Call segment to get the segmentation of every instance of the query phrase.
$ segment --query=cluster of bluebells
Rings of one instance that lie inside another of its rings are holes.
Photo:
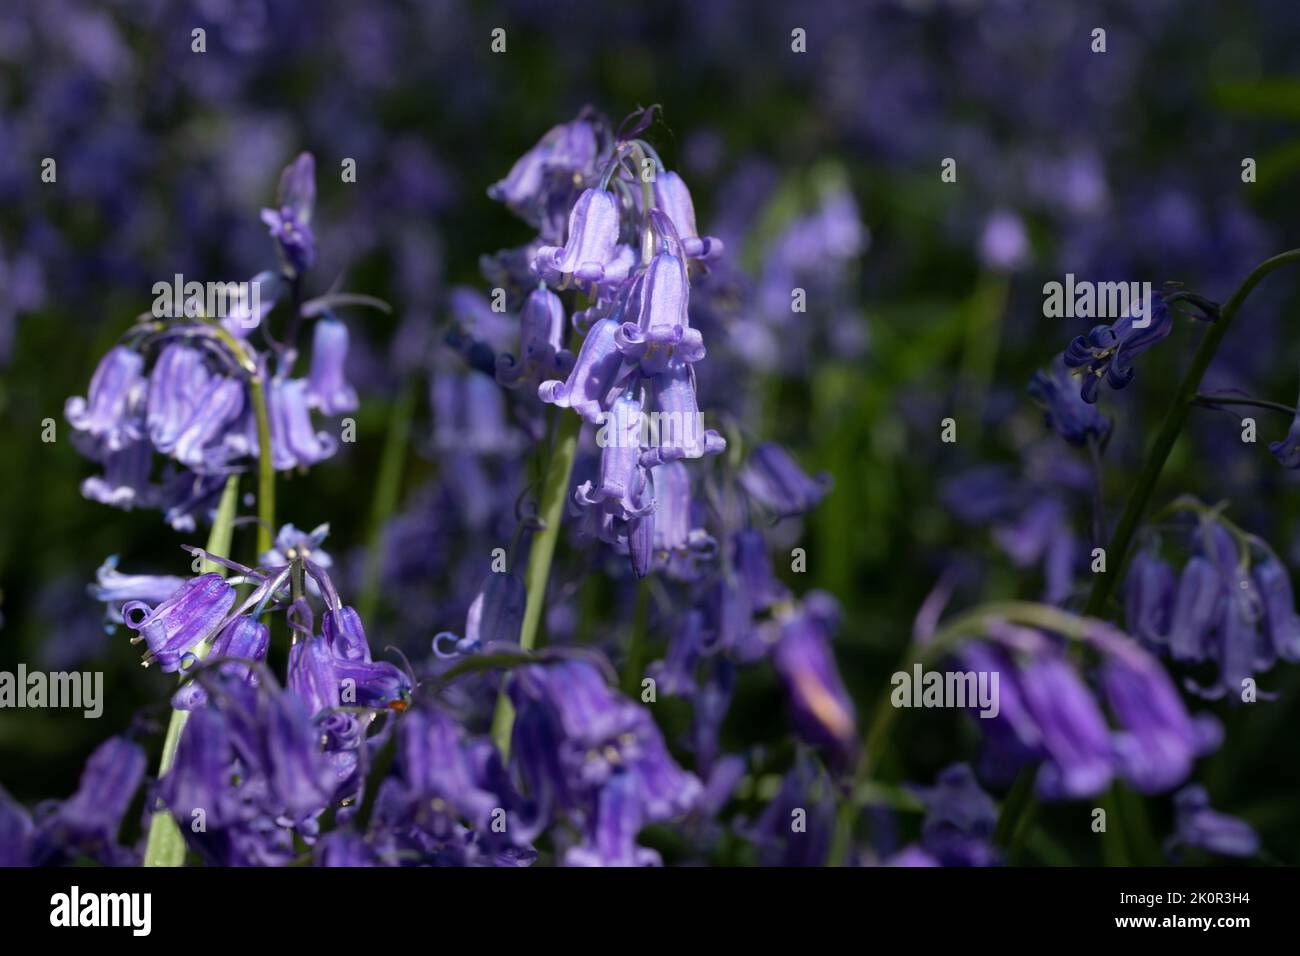
[[[1234,702],[1267,695],[1255,689],[1255,674],[1269,670],[1278,660],[1300,662],[1300,625],[1288,570],[1271,548],[1257,536],[1244,534],[1208,509],[1175,536],[1187,558],[1178,572],[1161,553],[1162,538],[1151,532],[1149,543],[1135,553],[1125,580],[1125,610],[1127,630],[1150,650],[1190,669],[1185,682],[1189,690],[1212,699],[1226,696]],[[1209,680],[1198,680],[1197,668],[1207,669]]]
[[[1189,714],[1170,677],[1158,661],[1121,632],[1101,622],[1093,622],[1084,642],[1097,656],[1096,678],[1100,702],[1061,641],[1037,629],[998,622],[988,628],[984,639],[967,644],[957,653],[964,670],[999,675],[999,711],[991,719],[977,719],[986,740],[979,768],[985,779],[1004,786],[1026,767],[1036,766],[1036,790],[1043,799],[1075,799],[1094,796],[1106,790],[1114,779],[1122,779],[1140,793],[1161,793],[1185,783],[1196,760],[1217,748],[1222,738],[1221,726],[1210,716]]]
[[[723,452],[727,443],[714,429],[704,429],[696,395],[696,367],[705,355],[704,339],[689,319],[691,278],[723,251],[721,241],[698,233],[690,191],[679,175],[664,168],[652,146],[636,137],[655,114],[648,110],[627,130],[613,133],[605,122],[589,113],[551,130],[488,191],[539,231],[526,248],[496,255],[490,262],[512,289],[526,290],[519,315],[519,356],[495,356],[496,381],[511,388],[529,384],[545,403],[572,410],[597,429],[596,440],[601,450],[598,476],[578,486],[573,499],[591,533],[627,553],[638,576],[646,574],[653,562],[658,497],[680,482],[680,471],[666,466]],[[583,295],[583,307],[568,317],[559,293],[571,290]],[[575,356],[566,346],[570,324],[583,335]]]
[[[348,327],[328,310],[329,299],[301,302],[302,280],[315,259],[315,241],[311,226],[315,195],[314,160],[304,153],[283,171],[275,208],[262,211],[278,252],[279,268],[256,275],[224,316],[206,316],[198,298],[174,304],[167,316],[146,315],[100,360],[85,397],[69,398],[64,411],[80,452],[103,466],[103,473],[84,480],[81,491],[86,498],[120,508],[158,508],[176,530],[192,531],[213,508],[227,477],[245,469],[263,453],[270,453],[276,471],[307,468],[335,454],[339,441],[313,424],[313,413],[333,416],[356,410],[359,398],[343,373],[349,345]],[[310,364],[306,377],[293,377],[298,354],[292,338],[302,317],[314,318]],[[282,298],[292,309],[285,341],[274,339],[267,328],[268,314]],[[262,450],[253,382],[257,382],[264,400],[270,449]],[[260,349],[253,339],[254,330],[261,331],[265,346]]]

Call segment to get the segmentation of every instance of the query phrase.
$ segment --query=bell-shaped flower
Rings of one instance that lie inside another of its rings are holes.
[[[623,355],[616,342],[621,327],[618,319],[612,317],[597,322],[585,336],[574,365],[565,381],[549,380],[539,385],[538,394],[543,402],[573,409],[591,424],[600,424],[604,418],[611,392],[616,389],[624,367]]]
[[[346,380],[345,367],[349,345],[349,334],[346,324],[327,313],[317,321],[314,328],[310,370],[308,378],[307,393],[309,407],[316,409],[328,416],[356,410],[359,406],[356,390]]]
[[[144,404],[146,384],[143,374],[143,359],[140,353],[123,346],[115,346],[105,354],[92,377],[87,397],[71,397],[65,404],[65,417],[76,431],[93,437],[103,452],[114,453],[133,445],[145,435],[140,413]]]
[[[235,589],[215,573],[207,573],[188,580],[171,596],[153,608],[139,601],[131,601],[124,605],[122,614],[127,626],[139,633],[132,643],[142,640],[147,644],[146,666],[151,658],[156,659],[164,672],[173,672],[181,668],[195,646],[215,634],[235,602]]]
[[[639,279],[629,301],[632,317],[620,325],[617,341],[618,347],[629,361],[638,362],[644,375],[656,375],[667,367],[671,359],[676,358],[685,363],[693,363],[705,357],[705,349],[700,332],[690,327],[688,315],[689,286],[684,261],[664,251],[655,256]]]

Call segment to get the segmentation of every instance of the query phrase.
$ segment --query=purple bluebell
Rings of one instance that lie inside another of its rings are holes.
[[[779,790],[754,822],[740,821],[737,831],[756,845],[762,866],[804,867],[824,866],[830,846],[835,817],[835,793],[828,774],[809,753],[802,751],[796,754],[794,766],[783,776]]]
[[[1118,638],[1102,666],[1101,681],[1109,707],[1120,725],[1112,741],[1117,771],[1140,793],[1163,792],[1183,783],[1189,775],[1196,759],[1216,749],[1222,738],[1221,726],[1211,716],[1191,717],[1184,707],[1171,680],[1156,660]]]
[[[1083,399],[1074,376],[1059,355],[1048,371],[1036,371],[1028,387],[1029,395],[1044,408],[1044,422],[1067,442],[1075,447],[1083,447],[1091,440],[1104,442],[1110,431],[1111,423],[1096,407]]]
[[[659,465],[649,472],[652,481],[655,506],[652,543],[656,560],[663,563],[669,576],[679,580],[694,580],[700,578],[718,553],[718,542],[703,526],[692,496],[690,471],[681,460]]]
[[[228,470],[231,458],[242,456],[249,448],[237,434],[233,443],[227,443],[227,435],[240,420],[245,408],[246,386],[239,380],[223,376],[214,376],[196,396],[193,412],[178,431],[171,454],[180,462],[197,473],[223,473]]]
[[[1162,559],[1154,548],[1145,548],[1138,551],[1132,558],[1125,582],[1125,596],[1126,628],[1129,633],[1148,647],[1160,649],[1168,643],[1174,604],[1176,582],[1172,567]]]
[[[356,410],[359,406],[356,390],[346,381],[345,368],[349,345],[349,334],[347,324],[327,313],[317,320],[314,327],[310,369],[308,378],[307,393],[309,406],[327,415],[335,415]]]
[[[117,570],[118,555],[110,554],[95,573],[95,583],[88,586],[87,591],[91,597],[104,604],[104,614],[109,623],[122,624],[122,606],[128,601],[143,601],[147,604],[158,604],[175,593],[186,580],[174,575],[127,575]]]
[[[235,590],[216,573],[207,573],[188,580],[172,595],[152,608],[141,601],[129,601],[122,607],[122,614],[127,626],[139,633],[133,641],[143,640],[147,645],[146,665],[155,658],[163,672],[173,672],[181,668],[198,643],[214,635],[235,602]]]
[[[657,174],[653,189],[656,207],[668,216],[675,229],[684,254],[692,259],[708,259],[721,255],[724,250],[722,240],[712,237],[699,237],[693,202],[688,188],[680,176],[674,171],[664,171]]]
[[[206,661],[216,661],[222,658],[233,658],[230,663],[220,665],[223,672],[246,682],[251,686],[257,686],[257,671],[248,662],[265,661],[270,641],[269,632],[266,625],[247,616],[240,616],[231,621],[212,641]],[[207,695],[202,682],[193,681],[183,685],[173,696],[173,708],[181,710],[193,710],[206,702]]]
[[[567,809],[599,817],[604,790],[615,787],[611,800],[630,794],[638,803],[639,819],[649,824],[687,813],[702,790],[698,780],[675,764],[649,712],[607,687],[599,671],[588,661],[572,660],[521,669],[512,674],[508,690],[518,712],[513,731],[511,757],[535,802],[534,814],[540,823]],[[632,810],[620,804],[618,818],[607,818],[611,826]]]
[[[595,188],[585,190],[574,205],[569,217],[567,240],[563,246],[542,246],[537,250],[533,268],[537,275],[548,282],[559,283],[569,278],[582,286],[604,281],[616,281],[626,275],[626,261],[618,256],[619,217],[616,201],[610,193]]]
[[[1184,849],[1197,849],[1224,856],[1253,857],[1260,851],[1260,840],[1253,827],[1241,819],[1215,811],[1211,808],[1207,791],[1201,785],[1189,785],[1175,795],[1175,831],[1166,844],[1166,851],[1176,856]]]
[[[117,453],[137,443],[144,435],[142,412],[146,389],[146,382],[142,373],[144,361],[139,352],[122,346],[114,346],[102,359],[92,377],[87,398],[71,397],[65,404],[65,417],[76,431],[93,437],[103,453]]]
[[[574,492],[574,499],[581,507],[598,508],[624,520],[643,516],[654,510],[654,500],[646,495],[638,461],[640,456],[643,422],[641,401],[634,394],[626,393],[615,400],[597,436],[597,441],[602,445],[598,480],[580,484]]]
[[[829,642],[830,622],[817,605],[805,603],[782,623],[780,638],[772,650],[773,664],[785,683],[796,731],[806,742],[826,749],[839,764],[847,763],[856,746],[856,715],[852,700],[842,682]]]
[[[541,285],[531,291],[526,298],[520,316],[520,358],[516,359],[504,353],[496,358],[496,378],[499,384],[509,387],[517,387],[525,382],[537,383],[541,381],[567,375],[573,366],[574,356],[564,348],[567,325],[563,304],[555,293]]]
[[[282,173],[277,194],[277,209],[262,209],[261,217],[275,241],[290,275],[298,276],[310,269],[316,258],[316,241],[310,226],[316,198],[314,157],[304,151]]]
[[[667,696],[692,697],[696,690],[695,669],[700,660],[705,622],[702,611],[693,609],[686,612],[680,624],[673,629],[664,659],[651,665],[647,672],[656,683],[657,692]]]
[[[663,371],[649,380],[652,387],[654,410],[648,417],[650,446],[640,456],[641,464],[653,468],[663,463],[684,459],[692,459],[723,453],[727,443],[715,430],[704,428],[696,397],[694,366],[674,357]]]
[[[1168,645],[1172,656],[1177,661],[1194,662],[1205,660],[1211,654],[1210,639],[1220,618],[1224,602],[1219,573],[1213,562],[1201,555],[1193,555],[1181,571],[1171,615]]]
[[[548,233],[556,231],[554,227],[547,229],[558,201],[563,202],[572,190],[574,179],[594,174],[598,146],[596,128],[590,121],[580,119],[553,127],[513,165],[506,177],[489,187],[488,192],[490,197],[505,204],[532,225]]]
[[[117,835],[124,817],[144,778],[146,761],[143,747],[124,737],[112,737],[98,746],[87,761],[76,792],[39,821],[34,862],[38,865],[49,865],[59,862],[73,862],[83,854],[107,865],[122,865],[134,861],[134,854],[117,845]]]
[[[411,679],[404,671],[387,661],[373,661],[361,620],[355,609],[346,605],[336,609],[327,609],[322,618],[322,635],[334,657],[333,667],[341,688],[342,704],[376,708],[405,709],[412,688]]]
[[[306,380],[275,378],[270,383],[268,401],[273,461],[277,471],[309,467],[332,456],[338,448],[337,439],[325,432],[315,430],[311,419]]]
[[[1253,565],[1252,573],[1262,600],[1266,616],[1262,634],[1263,639],[1257,664],[1261,668],[1270,667],[1277,658],[1290,662],[1300,661],[1300,617],[1297,616],[1289,571],[1275,555],[1266,551],[1257,557]]]
[[[149,481],[152,467],[152,450],[148,441],[139,441],[118,451],[108,453],[103,457],[104,474],[87,478],[81,483],[81,493],[86,499],[126,510],[136,507],[148,507],[158,503],[160,489]]]
[[[616,388],[624,366],[624,359],[616,340],[620,330],[620,320],[611,317],[596,323],[585,336],[574,365],[565,381],[549,380],[539,385],[538,394],[543,402],[573,409],[590,423],[599,425],[603,421],[610,392]]]
[[[1091,404],[1096,402],[1103,377],[1111,389],[1122,389],[1131,382],[1135,373],[1131,364],[1135,357],[1169,335],[1173,326],[1173,315],[1158,294],[1152,296],[1146,328],[1135,328],[1132,315],[1121,317],[1111,324],[1094,326],[1087,335],[1076,336],[1064,352],[1064,363],[1081,377],[1080,394],[1084,401]]]
[[[1042,755],[1042,735],[1028,704],[1023,686],[1023,679],[1006,648],[990,642],[976,641],[965,644],[957,656],[963,668],[974,673],[998,674],[998,714],[989,718],[976,718],[975,722],[983,734],[984,744],[979,763],[980,776],[995,786],[1010,785],[1022,768]]]
[[[1057,653],[1048,652],[1038,655],[1021,668],[1020,688],[1027,708],[1036,725],[1046,759],[1038,772],[1037,789],[1044,798],[1053,799],[1093,796],[1106,788],[1112,779],[1111,740],[1106,722],[1093,696],[1069,663]]]
[[[272,549],[259,556],[260,561],[264,566],[273,567],[286,566],[297,560],[310,560],[321,569],[328,570],[333,567],[333,558],[322,546],[329,532],[329,524],[321,524],[310,532],[301,531],[291,523],[282,526],[276,536]],[[315,580],[309,578],[309,589]]]
[[[158,356],[150,374],[146,420],[150,440],[161,454],[171,455],[185,426],[199,409],[199,398],[206,389],[211,374],[208,370],[199,351],[185,344],[174,342],[164,346]]]
[[[999,811],[992,798],[980,787],[970,766],[965,764],[953,764],[939,773],[933,788],[920,788],[918,794],[927,809],[922,826],[922,849],[940,865],[980,867],[995,865],[1001,862],[1001,855],[992,842]]]
[[[691,327],[688,315],[689,285],[684,261],[670,253],[660,253],[653,258],[643,274],[637,280],[629,302],[630,318],[619,327],[617,338],[618,347],[627,359],[638,363],[644,375],[656,375],[664,370],[672,357],[688,364],[701,360],[706,354],[700,330]]]
[[[832,482],[828,473],[822,473],[811,479],[782,446],[774,442],[767,442],[756,447],[738,476],[739,483],[752,500],[776,516],[789,517],[808,512],[820,502],[830,490]]]

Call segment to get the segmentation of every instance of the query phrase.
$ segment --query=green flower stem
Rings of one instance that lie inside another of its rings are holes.
[[[520,637],[520,647],[527,652],[534,648],[542,612],[552,559],[559,533],[582,421],[578,415],[567,410],[557,409],[559,417],[554,445],[548,464],[542,488],[539,517],[544,525],[533,539],[525,575],[527,597]],[[492,724],[492,738],[504,759],[508,758],[514,715],[514,709],[503,688],[498,698]]]
[[[1212,408],[1218,406],[1248,406],[1277,411],[1292,416],[1297,414],[1297,408],[1280,403],[1267,400],[1232,396],[1216,396],[1212,394],[1198,393],[1195,403],[1199,406]]]
[[[258,433],[259,450],[258,463],[258,487],[257,502],[258,512],[257,557],[272,549],[275,531],[275,475],[268,409],[263,380],[260,372],[250,378],[250,392],[254,407]]]
[[[385,525],[397,506],[406,460],[406,453],[418,390],[412,376],[405,383],[391,411],[372,503],[368,549],[364,579],[358,609],[363,622],[371,622],[377,604],[382,566],[381,542]]]
[[[184,840],[170,813],[163,809],[158,809],[152,814],[144,860],[144,866],[183,866],[185,852]],[[237,510],[239,475],[233,474],[227,479],[205,550],[207,554],[223,557],[230,557],[235,514]],[[187,711],[173,709],[165,736],[158,774],[160,778],[169,770],[174,760],[179,739],[188,717]],[[204,560],[203,571],[217,573],[224,577],[226,573],[224,565]],[[200,659],[206,654],[208,647],[205,641],[194,650]]]

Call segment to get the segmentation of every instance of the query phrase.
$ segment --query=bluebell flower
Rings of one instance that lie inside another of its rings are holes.
[[[1122,389],[1131,382],[1135,373],[1131,363],[1135,357],[1169,335],[1173,326],[1173,315],[1158,294],[1152,296],[1150,313],[1146,328],[1135,328],[1132,315],[1121,317],[1110,325],[1097,325],[1086,335],[1077,336],[1064,351],[1064,364],[1082,378],[1080,393],[1085,402],[1095,404],[1102,379],[1113,389]]]
[[[718,546],[716,539],[703,527],[692,496],[690,472],[684,463],[679,460],[659,465],[650,471],[655,503],[652,544],[657,559],[663,563],[669,576],[681,580],[696,580],[717,554]]]
[[[587,421],[599,425],[603,420],[611,392],[616,389],[624,367],[624,357],[617,344],[620,325],[619,319],[611,317],[596,323],[584,338],[574,365],[565,381],[549,380],[539,385],[538,394],[543,402],[573,409]]]
[[[1168,640],[1171,655],[1176,661],[1195,662],[1205,660],[1211,653],[1210,640],[1219,620],[1224,600],[1218,570],[1212,561],[1201,555],[1193,555],[1182,569],[1172,610]]]
[[[1223,856],[1252,857],[1259,853],[1260,843],[1258,835],[1250,825],[1241,819],[1214,811],[1210,806],[1209,798],[1205,788],[1199,785],[1190,785],[1177,793],[1174,798],[1175,816],[1175,832],[1166,843],[1166,851],[1176,857],[1185,848],[1198,849]]]
[[[1081,396],[1078,385],[1064,360],[1058,356],[1049,370],[1036,372],[1029,385],[1028,392],[1044,409],[1044,422],[1070,444],[1077,447],[1084,447],[1090,439],[1104,443],[1112,424],[1096,407]]]
[[[1223,738],[1221,728],[1212,717],[1189,717],[1168,676],[1158,662],[1144,655],[1112,654],[1102,667],[1102,683],[1108,703],[1121,728],[1114,736],[1113,744],[1118,772],[1140,793],[1159,793],[1183,783],[1189,775],[1196,759],[1215,750]]]
[[[581,118],[570,123],[558,125],[550,130],[514,164],[506,177],[489,187],[488,196],[505,204],[530,224],[542,230],[544,235],[553,236],[562,230],[564,219],[556,221],[555,210],[567,201],[573,188],[574,181],[594,174],[598,147],[596,127],[590,122]]]
[[[1075,798],[1095,795],[1105,789],[1112,779],[1111,742],[1108,726],[1093,696],[1069,663],[1056,653],[1044,653],[1023,666],[1019,684],[1027,709],[1035,723],[1042,750],[1046,756],[1037,776],[1037,790],[1046,799]]]
[[[496,361],[496,379],[498,383],[512,388],[517,387],[526,381],[538,384],[543,380],[566,376],[573,367],[574,357],[564,346],[567,327],[563,304],[555,293],[542,285],[529,292],[520,315],[520,356],[518,360],[506,354],[498,355]]]
[[[1127,632],[1152,649],[1162,648],[1168,642],[1175,601],[1175,577],[1172,567],[1162,559],[1154,548],[1143,548],[1133,555],[1125,581],[1125,616]]]
[[[359,406],[356,390],[346,381],[345,368],[349,345],[349,334],[346,324],[329,314],[325,314],[315,323],[307,391],[309,405],[327,415],[355,411]]]
[[[598,479],[580,484],[574,492],[574,502],[583,507],[601,509],[622,520],[643,516],[654,509],[653,499],[647,496],[638,472],[643,424],[641,400],[629,391],[615,400],[597,436],[598,442],[602,444]]]
[[[275,240],[284,262],[290,274],[296,276],[305,273],[314,263],[316,255],[315,237],[310,227],[316,197],[314,157],[309,153],[303,152],[285,168],[281,176],[277,196],[277,209],[262,209],[261,217]]]
[[[779,790],[754,822],[740,821],[736,830],[758,847],[760,866],[802,867],[823,866],[826,862],[834,827],[835,807],[835,792],[831,781],[825,770],[805,751],[796,754],[794,766],[783,776]]]
[[[513,672],[508,688],[517,713],[513,730],[511,758],[536,805],[533,812],[540,826],[562,811],[578,811],[588,820],[602,821],[622,833],[616,841],[607,834],[594,839],[589,830],[586,851],[569,862],[589,864],[593,862],[649,858],[634,849],[635,832],[628,831],[633,822],[656,823],[688,812],[701,792],[699,780],[676,765],[648,711],[607,687],[599,671],[587,661],[569,660],[546,666],[530,666]],[[636,800],[636,808],[622,802],[626,797]]]
[[[996,865],[1001,862],[1001,855],[992,842],[998,818],[997,806],[991,797],[980,787],[970,766],[966,764],[955,764],[940,771],[933,788],[916,788],[918,795],[927,808],[922,827],[922,847],[925,853],[940,865],[980,867]]]
[[[701,360],[706,355],[701,333],[690,325],[688,313],[689,285],[684,260],[664,251],[653,258],[642,275],[638,277],[629,299],[630,318],[619,327],[617,339],[618,347],[629,361],[638,362],[644,375],[657,375],[667,367],[670,359],[677,358],[688,364]]]
[[[322,431],[316,431],[312,423],[308,397],[306,380],[277,378],[270,382],[268,400],[273,462],[277,471],[309,467],[332,456],[338,448],[338,441],[331,435]]]
[[[722,241],[714,237],[699,237],[694,208],[689,189],[678,173],[665,170],[657,174],[653,189],[656,207],[668,217],[673,225],[684,255],[694,259],[710,259],[722,254],[724,247]]]
[[[129,601],[122,607],[122,615],[128,627],[139,633],[132,643],[142,640],[147,644],[146,665],[156,659],[162,671],[173,672],[182,668],[192,656],[191,652],[196,645],[215,634],[234,604],[235,590],[216,573],[207,573],[188,580],[172,595],[152,608],[142,601]]]
[[[92,476],[82,482],[80,490],[86,499],[126,510],[136,507],[148,507],[158,503],[161,493],[159,488],[149,480],[152,467],[152,449],[148,441],[140,441],[114,452],[103,455],[104,471],[102,475]]]
[[[144,750],[136,743],[123,737],[112,737],[98,746],[87,761],[77,789],[72,796],[48,809],[38,821],[33,858],[34,865],[50,865],[75,862],[80,856],[88,856],[104,865],[123,865],[135,862],[135,854],[117,845],[117,835],[124,817],[144,778],[146,760]]]
[[[818,504],[831,489],[832,481],[830,475],[824,472],[813,478],[809,477],[782,446],[773,441],[756,446],[738,476],[739,483],[752,500],[774,515],[784,518],[806,513]]]
[[[617,204],[611,193],[598,189],[587,189],[581,195],[570,213],[566,243],[562,246],[542,246],[538,248],[533,265],[534,272],[545,281],[558,284],[570,279],[581,288],[599,282],[618,281],[626,276],[628,261],[618,255],[619,220]]]
[[[142,414],[147,386],[143,374],[143,358],[137,351],[117,345],[106,353],[92,377],[87,398],[71,397],[65,404],[65,416],[76,432],[91,436],[102,453],[116,453],[136,444],[145,435]]]
[[[780,638],[772,650],[772,660],[785,685],[797,735],[810,744],[825,748],[838,763],[846,764],[856,748],[856,715],[854,705],[842,681],[830,647],[829,634],[835,620],[824,601],[807,600],[782,623]]]
[[[704,428],[696,397],[694,367],[679,358],[669,359],[664,371],[648,380],[652,387],[654,410],[649,417],[649,446],[640,456],[641,464],[653,468],[663,463],[684,459],[693,459],[720,454],[726,449],[726,442],[716,430]]]
[[[239,616],[224,627],[212,641],[206,661],[214,662],[224,658],[234,658],[228,663],[220,664],[222,672],[247,683],[251,686],[256,686],[258,681],[257,670],[247,662],[260,662],[266,659],[270,640],[269,631],[266,625],[248,616]],[[206,703],[207,694],[203,684],[197,681],[185,683],[173,696],[172,703],[174,708],[180,710],[192,710]]]

